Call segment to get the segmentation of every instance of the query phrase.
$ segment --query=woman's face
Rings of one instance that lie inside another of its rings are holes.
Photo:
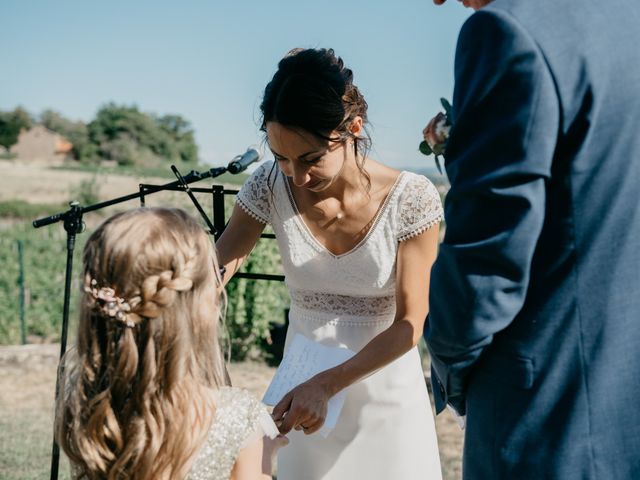
[[[291,178],[295,186],[318,192],[324,190],[330,186],[342,170],[346,157],[345,142],[330,142],[304,130],[286,127],[276,122],[267,122],[266,129],[268,143],[280,168],[286,176]],[[338,135],[333,131],[330,135],[331,139]]]

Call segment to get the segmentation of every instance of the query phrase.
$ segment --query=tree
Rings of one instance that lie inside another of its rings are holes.
[[[194,133],[190,123],[180,115],[172,114],[158,116],[142,112],[135,106],[127,106],[109,103],[100,108],[94,119],[88,125],[81,121],[73,121],[52,110],[44,110],[37,119],[43,126],[65,137],[73,146],[72,155],[78,160],[84,162],[98,162],[103,159],[116,161],[120,165],[131,165],[154,167],[165,165],[169,162],[176,163],[196,163],[198,159],[198,150],[194,138]],[[19,107],[10,112],[0,112],[0,144],[8,148],[15,144],[22,129],[31,127],[33,122],[29,114],[23,108]]]
[[[0,111],[0,144],[8,149],[16,143],[20,132],[24,129],[30,129],[33,123],[31,118],[27,111],[21,107],[17,107],[12,112],[4,112]]]
[[[198,158],[197,146],[194,139],[194,133],[189,122],[178,115],[170,114],[158,118],[157,121],[161,128],[172,138],[175,145],[175,153],[184,163],[196,163]],[[173,159],[173,156],[168,157]]]
[[[91,140],[98,148],[102,157],[114,160],[120,164],[141,163],[135,159],[145,159],[143,163],[154,163],[159,164],[167,161],[174,162],[180,161],[187,162],[197,162],[197,147],[193,138],[193,132],[188,122],[178,115],[166,115],[160,118],[139,111],[136,106],[120,106],[110,102],[98,111],[95,119],[88,126],[89,136]]]
[[[75,159],[86,163],[97,159],[97,147],[90,140],[88,130],[86,124],[80,121],[74,122],[65,118],[60,114],[52,110],[44,110],[40,116],[40,123],[47,128],[65,137],[73,146],[73,155]]]

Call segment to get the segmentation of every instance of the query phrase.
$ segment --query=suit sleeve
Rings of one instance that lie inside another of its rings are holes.
[[[474,366],[497,333],[509,326],[521,309],[527,292],[532,259],[545,217],[545,186],[550,174],[559,127],[560,108],[551,73],[538,46],[526,31],[507,14],[489,9],[477,12],[469,18],[461,30],[456,51],[454,100],[453,104],[454,120],[446,156],[446,169],[451,185],[445,203],[446,234],[431,275],[430,312],[426,325],[425,336],[431,354],[436,406],[439,413],[448,402],[460,413],[465,413],[465,388]]]

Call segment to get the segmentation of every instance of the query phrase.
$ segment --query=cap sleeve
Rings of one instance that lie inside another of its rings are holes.
[[[244,437],[239,448],[243,448],[254,441],[266,436],[274,439],[279,433],[278,429],[268,412],[266,406],[261,402],[252,394],[246,390],[234,389],[234,404],[243,419],[242,423],[246,424]]]
[[[273,179],[276,173],[273,168],[273,161],[265,162],[257,168],[247,181],[242,186],[237,196],[237,204],[249,215],[265,225],[271,222],[272,203],[272,192],[269,186],[269,182]]]
[[[399,198],[397,240],[401,242],[409,239],[422,233],[433,226],[440,223],[444,217],[441,199],[439,193],[433,183],[423,176],[412,174]]]
[[[214,479],[228,479],[241,449],[256,440],[260,439],[265,435],[275,438],[278,434],[278,430],[263,404],[252,394],[245,390],[233,387],[223,387],[214,393],[216,406],[214,417],[209,433],[192,466],[187,480]]]

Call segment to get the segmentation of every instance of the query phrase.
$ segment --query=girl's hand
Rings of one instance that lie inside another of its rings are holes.
[[[316,432],[323,426],[327,413],[327,403],[332,396],[327,385],[319,375],[296,387],[284,396],[280,402],[275,406],[272,414],[274,421],[278,424],[281,434],[286,434],[292,429],[301,430],[308,435]]]
[[[284,447],[289,444],[289,439],[284,435],[281,434],[276,437],[272,439],[266,436],[265,436],[263,440],[264,444],[263,450],[265,458],[266,457],[273,459],[277,453],[280,448]]]

